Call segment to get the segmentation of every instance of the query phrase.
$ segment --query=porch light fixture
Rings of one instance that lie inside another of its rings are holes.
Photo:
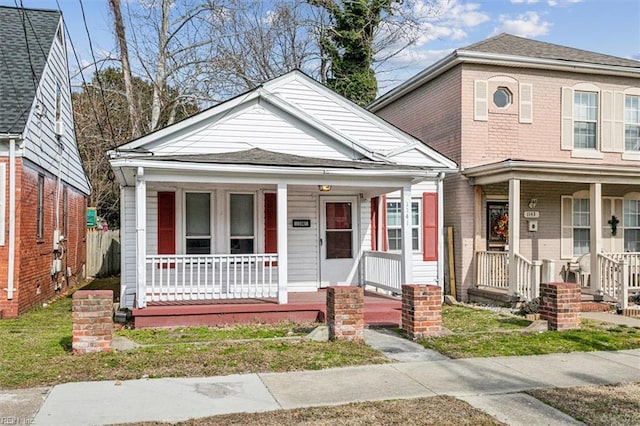
[[[318,185],[318,187],[319,191],[323,192],[327,192],[331,191],[331,185]]]
[[[528,204],[528,207],[531,209],[535,209],[537,205],[537,198],[531,198]]]

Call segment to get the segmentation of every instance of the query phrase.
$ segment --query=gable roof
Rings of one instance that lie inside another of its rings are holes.
[[[376,111],[398,98],[454,67],[462,63],[469,63],[490,64],[543,69],[550,69],[608,75],[620,75],[640,78],[640,61],[622,58],[525,38],[503,33],[498,35],[470,45],[456,49],[450,54],[377,99],[369,106],[369,110]]]
[[[282,76],[269,81],[257,88],[206,110],[189,118],[120,146],[110,153],[112,159],[144,153],[151,153],[156,161],[162,156],[179,156],[199,154],[219,154],[243,151],[246,162],[252,159],[246,156],[252,147],[281,154],[283,159],[295,160],[284,154],[295,154],[299,157],[376,162],[394,165],[400,161],[392,157],[399,147],[422,145],[421,149],[416,151],[416,162],[422,158],[422,164],[400,162],[405,165],[430,167],[435,170],[455,170],[456,164],[438,152],[426,146],[422,142],[327,88],[298,70],[294,70]],[[310,146],[312,150],[301,149],[302,144]]]
[[[60,21],[61,15],[59,11],[50,10],[26,9],[0,6],[0,74],[0,134],[20,134],[24,129],[36,92],[41,77]]]

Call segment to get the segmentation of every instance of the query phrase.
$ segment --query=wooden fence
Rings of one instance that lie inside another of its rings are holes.
[[[116,275],[120,274],[120,230],[114,230],[104,231],[99,228],[95,230],[91,229],[87,230],[86,246],[87,250],[87,276],[103,277]]]

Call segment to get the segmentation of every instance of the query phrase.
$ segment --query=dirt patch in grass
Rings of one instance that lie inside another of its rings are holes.
[[[217,416],[192,420],[175,424],[184,426],[217,425],[272,425],[276,424],[299,425],[386,425],[390,424],[403,425],[504,425],[494,418],[462,401],[446,396],[402,400],[367,402],[327,407],[318,407],[289,410],[283,410],[261,413],[243,413]],[[168,423],[137,423],[134,425],[159,425]]]
[[[566,388],[545,389],[530,391],[528,393],[546,403],[589,425],[597,426],[622,425],[640,425],[640,383],[630,383],[626,384],[597,386],[585,386]]]

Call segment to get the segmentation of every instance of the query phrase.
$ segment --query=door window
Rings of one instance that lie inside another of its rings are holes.
[[[353,233],[352,224],[352,203],[348,202],[326,202],[326,213],[326,259],[340,259],[353,257],[352,250]]]

